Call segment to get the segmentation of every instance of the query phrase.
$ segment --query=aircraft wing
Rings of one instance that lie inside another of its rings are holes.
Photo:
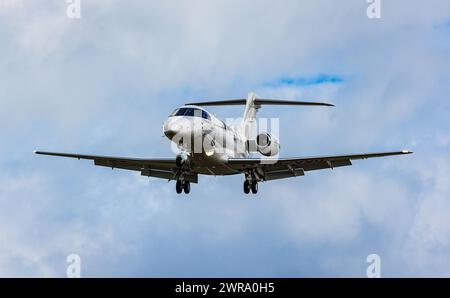
[[[34,154],[71,158],[91,160],[94,160],[94,165],[127,170],[140,171],[142,175],[171,180],[176,180],[178,173],[176,169],[176,162],[174,158],[144,159],[139,158],[117,157],[93,155],[87,155],[67,153],[61,153],[49,152],[35,151]],[[185,178],[193,183],[198,183],[198,178],[196,174],[191,174],[187,173]]]
[[[303,176],[306,171],[325,169],[352,165],[351,160],[365,159],[370,158],[390,156],[397,155],[410,154],[413,152],[406,150],[401,151],[361,154],[340,155],[307,157],[289,158],[230,158],[228,161],[228,166],[240,171],[245,171],[250,169],[254,169],[259,179],[265,181],[299,176]]]

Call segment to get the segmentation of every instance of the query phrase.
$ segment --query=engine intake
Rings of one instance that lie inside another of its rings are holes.
[[[279,141],[268,133],[262,133],[257,136],[256,140],[257,148],[258,152],[265,156],[273,156],[278,154],[279,152],[280,146]]]

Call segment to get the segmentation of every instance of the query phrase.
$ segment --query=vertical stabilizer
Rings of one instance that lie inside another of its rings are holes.
[[[242,126],[242,132],[244,136],[247,140],[251,140],[256,139],[256,114],[260,106],[255,103],[255,101],[258,97],[257,96],[254,92],[252,92],[248,94],[248,96],[246,102],[245,112],[244,113],[241,126]]]

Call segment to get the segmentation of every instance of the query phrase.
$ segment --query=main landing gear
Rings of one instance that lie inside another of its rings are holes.
[[[253,181],[245,180],[243,187],[245,195],[250,193],[250,190],[253,194],[257,194],[258,190],[258,183],[257,181]]]
[[[190,181],[184,181],[178,180],[176,183],[176,190],[177,194],[181,194],[184,191],[185,194],[189,194],[190,192]]]

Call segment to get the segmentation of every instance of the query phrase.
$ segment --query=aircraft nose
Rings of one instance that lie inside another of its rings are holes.
[[[164,133],[167,138],[172,139],[176,134],[176,132],[172,130],[165,130]]]
[[[167,138],[171,139],[176,135],[182,132],[184,128],[184,126],[183,121],[172,119],[168,119],[164,125],[164,134],[165,134]]]
[[[178,133],[179,129],[177,126],[173,125],[164,124],[164,134],[165,134],[167,138],[171,139]]]

